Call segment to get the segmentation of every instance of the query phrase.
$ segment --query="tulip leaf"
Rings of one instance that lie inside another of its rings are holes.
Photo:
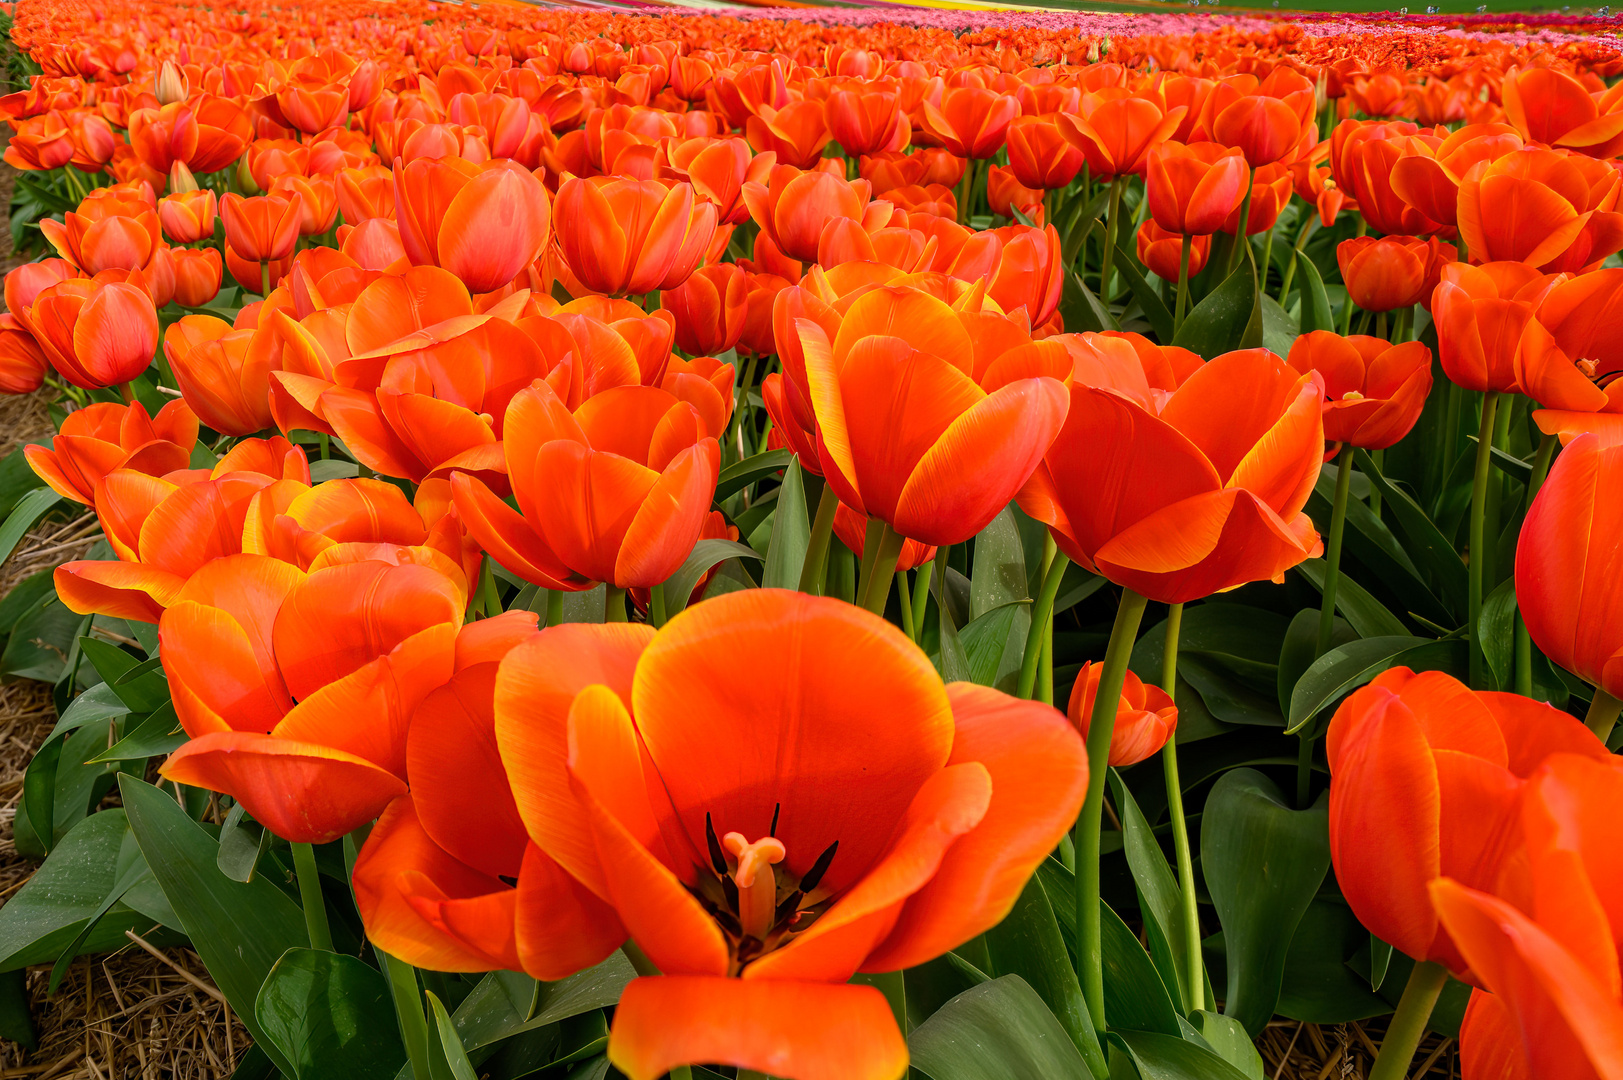
[[[747,545],[734,541],[710,538],[699,540],[688,558],[664,584],[668,616],[672,616],[685,609],[689,598],[700,580],[712,567],[731,558],[749,558],[761,560],[762,556]]]
[[[1212,1050],[1251,1080],[1263,1080],[1264,1063],[1248,1032],[1236,1019],[1207,1010],[1200,1010],[1192,1014],[1192,1025]]]
[[[0,527],[0,564],[6,560],[34,524],[56,505],[62,499],[55,491],[47,487],[38,487],[19,498]]]
[[[269,972],[256,998],[254,1017],[273,1044],[294,1067],[296,1080],[388,1080],[405,1058],[385,977],[376,969],[353,956],[295,946],[284,953]]]
[[[49,447],[54,440],[54,434],[48,438],[27,440],[0,459],[0,521],[5,521],[20,500],[30,493],[45,486],[28,462],[25,453],[25,447],[29,445],[41,445]]]
[[[1009,602],[970,621],[963,630],[959,639],[968,665],[969,681],[1014,693],[1030,629],[1030,609],[1027,603]]]
[[[1123,244],[1118,242],[1115,266],[1126,280],[1146,319],[1149,323],[1158,341],[1170,343],[1173,339],[1173,317],[1161,297],[1141,272],[1135,254],[1130,252]]]
[[[1517,607],[1514,576],[1506,579],[1483,600],[1477,627],[1477,638],[1497,689],[1510,690],[1514,679],[1514,642]]]
[[[735,463],[722,470],[719,475],[714,500],[718,503],[736,493],[752,483],[787,468],[794,456],[792,451],[786,449],[770,450]]]
[[[1022,536],[1011,505],[1003,509],[984,530],[975,537],[973,574],[970,591],[970,616],[972,620],[1008,603],[1029,601],[1027,570]]]
[[[1444,594],[1455,612],[1464,612],[1467,606],[1467,570],[1458,553],[1413,498],[1386,479],[1365,450],[1359,449],[1354,453],[1359,470],[1367,475],[1379,490],[1392,511],[1395,521],[1421,559],[1437,577]]]
[[[87,759],[86,764],[131,761],[169,754],[190,739],[180,725],[172,703],[167,701],[161,707],[141,719],[139,724],[110,748]]]
[[[778,493],[762,578],[762,587],[796,589],[799,582],[810,538],[810,526],[801,467],[798,458],[790,462]]]
[[[1417,659],[1415,655],[1422,649],[1445,653],[1464,648],[1464,642],[1457,640],[1438,641],[1404,635],[1358,639],[1331,650],[1313,662],[1297,682],[1293,690],[1286,734],[1294,734],[1322,710],[1346,694],[1368,682],[1385,670],[1397,666],[1415,666],[1430,661],[1432,667],[1448,667],[1446,656],[1425,655]]]
[[[993,975],[1017,975],[1023,978],[1052,1010],[1083,1057],[1091,1073],[1101,1080],[1108,1075],[1108,1066],[1085,1003],[1075,970],[1070,963],[1054,912],[1040,881],[1034,876],[1027,883],[1011,912],[999,925],[986,932],[985,940]]]
[[[1190,1040],[1158,1033],[1133,1031],[1114,1031],[1113,1035],[1127,1051],[1137,1069],[1140,1080],[1249,1080],[1248,1075],[1231,1064],[1213,1049]]]
[[[1105,1014],[1110,1030],[1124,1029],[1156,1031],[1168,1034],[1180,1033],[1178,1012],[1167,987],[1153,961],[1134,933],[1106,902],[1101,899],[1102,946],[1105,994]]]
[[[1296,321],[1270,296],[1262,294],[1260,299],[1262,334],[1261,346],[1281,357],[1286,357],[1298,335]]]
[[[459,1039],[471,1054],[507,1038],[617,1003],[625,986],[635,977],[635,971],[622,952],[616,951],[600,964],[556,982],[540,983],[520,973],[500,971],[487,975],[457,1007],[452,1017]]]
[[[1151,945],[1150,953],[1165,985],[1182,1013],[1189,1012],[1192,996],[1188,982],[1189,960],[1179,884],[1151,827],[1116,770],[1111,768],[1109,775],[1123,827],[1124,848],[1129,867],[1138,892],[1140,906]]]
[[[426,995],[430,1015],[428,1027],[429,1043],[428,1047],[429,1065],[432,1080],[478,1080],[477,1075],[445,1006],[433,992],[429,991]]]
[[[1343,901],[1316,898],[1306,909],[1288,950],[1280,998],[1275,1010],[1281,1015],[1308,1023],[1335,1024],[1365,1019],[1389,1012],[1391,1007],[1371,990],[1369,982],[1359,976],[1347,961],[1367,952],[1371,937]]]
[[[1364,637],[1397,636],[1406,635],[1408,631],[1401,620],[1360,585],[1349,577],[1344,567],[1338,575],[1335,603],[1336,609],[1358,635]],[[1295,569],[1322,593],[1327,566],[1323,559],[1312,559],[1299,564]]]
[[[252,1035],[286,1076],[298,1075],[259,1023],[253,1006],[266,977],[285,951],[308,944],[301,908],[262,875],[247,883],[232,881],[217,868],[218,844],[167,794],[131,775],[120,776],[120,791],[135,837],[163,892],[216,983]]]
[[[1105,1080],[1089,1071],[1084,1059],[1046,1004],[1020,976],[1011,974],[982,983],[956,996],[913,1031],[908,1040],[912,1067],[932,1080],[1090,1080]]]
[[[1244,767],[1222,775],[1205,802],[1200,838],[1202,871],[1224,932],[1227,974],[1224,1013],[1239,1020],[1252,1035],[1259,1034],[1273,1014],[1280,995],[1286,956],[1297,926],[1330,867],[1327,794],[1307,810],[1292,810],[1275,784],[1262,773]]]
[[[937,605],[939,632],[939,650],[933,658],[945,682],[969,681],[971,672],[969,660],[957,630],[948,602],[951,588],[945,580],[953,572],[945,565],[945,561],[938,558],[938,572],[932,575],[931,588]]]
[[[1262,342],[1262,320],[1254,265],[1248,260],[1231,273],[1189,312],[1172,343],[1209,359],[1238,348],[1260,346]],[[1246,346],[1246,340],[1255,337],[1254,346]]]
[[[1334,331],[1336,327],[1328,298],[1322,278],[1315,264],[1305,252],[1299,250],[1296,254],[1301,291],[1300,333],[1306,334],[1316,330]]]
[[[1073,271],[1067,271],[1064,276],[1063,290],[1059,309],[1067,332],[1098,332],[1119,330],[1119,326],[1107,308],[1085,283],[1080,275]]]
[[[255,823],[244,823],[245,807],[238,802],[229,811],[222,825],[219,837],[219,850],[216,861],[218,868],[231,880],[247,883],[251,881],[259,863],[274,838],[270,831]]]

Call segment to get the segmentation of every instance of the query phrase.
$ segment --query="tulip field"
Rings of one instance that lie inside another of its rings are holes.
[[[0,10],[9,239],[0,322],[0,1078],[305,1080],[1623,1080],[1623,274],[1623,22],[1600,10],[1355,16],[1140,5],[1138,13],[773,0],[700,8],[661,2],[20,0]]]

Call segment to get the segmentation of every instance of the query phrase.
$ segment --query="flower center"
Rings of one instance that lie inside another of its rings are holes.
[[[723,847],[737,860],[731,876],[737,888],[739,921],[745,935],[764,941],[774,924],[777,905],[777,888],[773,865],[782,862],[786,853],[783,844],[773,836],[750,843],[741,832],[729,832],[723,839]]]
[[[1365,396],[1362,392],[1355,390],[1344,393],[1342,400],[1344,401],[1355,402],[1364,400]]]

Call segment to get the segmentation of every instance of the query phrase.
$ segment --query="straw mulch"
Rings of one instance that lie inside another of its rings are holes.
[[[1265,1066],[1265,1075],[1273,1080],[1364,1080],[1368,1075],[1384,1029],[1384,1018],[1360,1023],[1323,1026],[1282,1019],[1273,1021],[1256,1042]],[[1459,1075],[1457,1041],[1429,1034],[1421,1045],[1408,1075],[1413,1080],[1455,1080]]]

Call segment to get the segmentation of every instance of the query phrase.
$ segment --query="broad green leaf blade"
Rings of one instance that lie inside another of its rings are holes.
[[[1264,1063],[1250,1035],[1240,1023],[1233,1018],[1206,1010],[1200,1010],[1193,1015],[1193,1025],[1211,1049],[1250,1080],[1264,1080]]]
[[[1326,899],[1315,899],[1304,913],[1288,950],[1280,999],[1276,1007],[1278,1014],[1308,1023],[1327,1024],[1345,1023],[1390,1013],[1391,1006],[1371,990],[1368,982],[1356,974],[1346,961],[1361,953],[1367,954],[1370,935],[1344,903]]]
[[[308,945],[301,909],[261,875],[247,883],[232,881],[217,868],[218,844],[166,794],[134,777],[120,776],[120,790],[133,832],[168,901],[185,926],[194,947],[204,961],[212,978],[253,1035],[285,1075],[296,1075],[291,1063],[268,1042],[253,1010],[259,990],[270,970],[287,950]]]
[[[173,704],[166,701],[161,707],[144,718],[138,725],[110,748],[88,759],[87,764],[129,761],[164,755],[173,751],[189,739],[179,724]]]
[[[252,880],[260,860],[272,841],[274,835],[256,823],[244,823],[245,809],[239,802],[229,812],[221,828],[216,865],[231,880],[247,883]]]
[[[1387,480],[1365,450],[1356,450],[1355,457],[1359,468],[1381,492],[1398,525],[1410,542],[1408,547],[1427,568],[1437,576],[1444,598],[1456,612],[1465,612],[1467,605],[1467,570],[1458,553],[1413,498]]]
[[[1305,252],[1298,251],[1296,255],[1302,298],[1299,331],[1304,334],[1317,330],[1335,331],[1336,327],[1322,278],[1316,266]]]
[[[1427,639],[1403,635],[1359,639],[1329,651],[1313,662],[1296,682],[1291,698],[1287,734],[1294,733],[1328,705],[1398,663],[1397,659],[1418,646],[1428,644]]]
[[[37,1037],[31,1015],[26,971],[21,969],[0,973],[0,1038],[16,1043],[27,1050],[35,1050],[38,1046]]]
[[[1088,1080],[1092,1075],[1065,1030],[1033,989],[1019,975],[1008,975],[981,984],[955,997],[912,1032],[908,1041],[912,1067],[934,1080]]]
[[[1262,330],[1262,346],[1282,358],[1288,354],[1298,334],[1296,321],[1271,297],[1265,294],[1260,297]]]
[[[1290,809],[1275,783],[1253,769],[1236,769],[1225,774],[1215,785],[1206,802],[1201,825],[1201,861],[1204,877],[1225,934],[1227,978],[1224,1013],[1239,1020],[1255,1036],[1274,1014],[1289,946],[1301,917],[1321,885],[1330,865],[1327,795],[1306,811]]]
[[[1409,632],[1400,619],[1346,574],[1346,568],[1342,567],[1338,577],[1335,602],[1336,610],[1361,637],[1402,636]],[[1312,559],[1299,564],[1295,569],[1322,593],[1327,566],[1323,559]]]
[[[541,983],[515,972],[495,972],[485,978],[456,1009],[453,1018],[459,1040],[471,1052],[523,1032],[616,1004],[625,986],[635,977],[635,971],[622,952],[616,951],[600,964],[557,982]]]
[[[1135,254],[1118,242],[1115,266],[1126,280],[1135,298],[1138,302],[1158,341],[1169,342],[1173,339],[1173,317],[1160,296],[1140,270]]]
[[[797,588],[810,538],[810,528],[801,467],[797,458],[788,465],[777,500],[761,583],[764,588]]]
[[[944,681],[968,681],[971,673],[968,658],[960,638],[948,604],[949,586],[946,581],[951,572],[944,564],[938,564],[936,572],[932,575],[931,588],[936,601],[939,621],[939,652],[934,658]]]
[[[701,539],[696,544],[693,551],[682,565],[664,584],[668,615],[673,616],[685,608],[689,598],[701,578],[714,566],[730,558],[745,557],[760,560],[762,556],[747,545],[734,541],[718,539]]]
[[[779,449],[765,452],[735,463],[721,470],[714,499],[720,502],[752,483],[787,468],[794,455],[788,449]]]
[[[46,439],[30,439],[0,459],[0,522],[7,518],[20,500],[30,493],[45,486],[43,482],[28,463],[24,451],[26,445],[50,445],[55,435]]]
[[[389,1080],[405,1057],[384,975],[356,957],[306,948],[291,948],[275,963],[258,994],[254,1013],[260,1027],[294,1068],[297,1080]]]
[[[1140,906],[1145,918],[1153,921],[1170,955],[1172,971],[1158,965],[1163,982],[1174,995],[1180,1013],[1189,1013],[1193,994],[1188,982],[1189,960],[1178,882],[1148,822],[1116,770],[1110,769],[1109,774],[1124,832],[1124,850],[1140,899]]]
[[[1137,1067],[1141,1080],[1248,1080],[1247,1075],[1225,1060],[1213,1050],[1182,1038],[1147,1032],[1117,1031],[1115,1035],[1127,1049]]]
[[[36,522],[55,506],[62,499],[56,492],[47,487],[41,487],[30,491],[19,499],[0,527],[0,564],[7,560],[18,544]]]
[[[1030,628],[1030,610],[1027,604],[1012,602],[974,619],[963,629],[960,639],[969,667],[969,680],[1014,694]]]
[[[426,992],[426,998],[430,1009],[429,1038],[430,1070],[438,1077],[443,1066],[451,1080],[479,1080],[451,1019],[443,1004],[433,992]]]
[[[1098,332],[1119,330],[1119,325],[1104,305],[1076,272],[1070,271],[1065,274],[1061,301],[1059,309],[1068,332]]]
[[[1108,1075],[1108,1066],[1083,998],[1077,975],[1069,960],[1051,904],[1040,882],[1034,876],[1026,885],[1010,914],[997,926],[986,932],[985,942],[995,975],[1019,975],[1043,999],[1076,1045],[1091,1073],[1101,1080]]]
[[[1101,900],[1102,943],[1105,993],[1105,1016],[1110,1030],[1121,1029],[1155,1031],[1170,1035],[1181,1033],[1178,1013],[1166,986],[1152,960],[1138,939],[1108,904]]]
[[[1261,345],[1261,320],[1254,267],[1247,261],[1240,265],[1217,287],[1189,312],[1172,343],[1195,352],[1208,359],[1240,347],[1255,317],[1257,342]]]
[[[1514,679],[1514,641],[1517,606],[1514,575],[1506,579],[1483,600],[1477,627],[1477,637],[1497,690],[1511,690]]]
[[[1025,564],[1024,546],[1011,504],[1003,509],[982,532],[975,537],[973,574],[970,591],[970,617],[971,621],[1010,603],[1029,601],[1027,568]]]

